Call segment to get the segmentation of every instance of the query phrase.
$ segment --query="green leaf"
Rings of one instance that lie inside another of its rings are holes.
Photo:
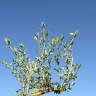
[[[75,75],[73,75],[73,80],[76,80],[77,78],[77,76]]]
[[[54,39],[53,37],[51,44],[52,42],[52,46],[55,47],[56,43],[55,37]]]
[[[57,44],[59,42],[59,38],[57,36],[56,40]]]
[[[68,34],[72,35],[70,36],[74,36],[74,32],[72,32]]]
[[[41,28],[42,26],[44,29],[45,25],[45,24],[42,20],[41,24]]]
[[[9,39],[7,38],[4,39],[5,45],[6,43],[9,47],[11,43]]]
[[[48,64],[52,63],[51,62],[51,58],[48,58]]]
[[[60,40],[63,41],[64,37],[64,35],[61,35]]]
[[[81,66],[81,64],[75,64],[73,65],[74,69],[74,70],[78,70]]]
[[[38,35],[35,35],[34,38],[36,40],[38,40]]]
[[[74,43],[72,40],[70,43],[71,47]]]
[[[19,47],[24,49],[25,47],[23,43],[21,43],[20,42]]]
[[[52,48],[53,49],[49,49],[49,54],[53,54],[54,53],[54,49]]]
[[[77,36],[78,32],[78,31],[74,32],[68,33],[75,38]]]
[[[46,38],[48,35],[48,31],[46,31],[45,34]]]
[[[13,48],[13,52],[15,55],[19,55],[19,51],[15,48]]]

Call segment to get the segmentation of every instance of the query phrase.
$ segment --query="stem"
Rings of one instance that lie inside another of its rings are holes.
[[[30,96],[40,96],[47,93],[52,91],[51,88],[47,88],[49,89],[44,90],[41,92],[32,93],[32,95]]]

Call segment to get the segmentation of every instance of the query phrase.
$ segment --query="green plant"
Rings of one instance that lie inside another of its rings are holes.
[[[26,49],[24,44],[22,43],[21,42],[17,48],[12,45],[11,41],[7,38],[4,39],[5,43],[12,52],[14,55],[12,62],[8,63],[6,60],[2,60],[2,64],[3,64],[8,68],[10,69],[12,73],[20,84],[21,85],[21,89],[17,90],[17,96],[31,96],[29,95],[35,96],[39,96],[49,92],[53,92],[57,94],[60,94],[61,92],[71,90],[72,87],[75,83],[76,78],[77,80],[77,72],[80,67],[80,64],[75,64],[73,63],[72,48],[73,44],[78,32],[72,32],[68,35],[70,35],[70,39],[69,40],[65,40],[65,38],[64,34],[60,36],[51,39],[47,38],[49,37],[49,34],[44,23],[42,22],[40,26],[40,33],[39,31],[36,35],[35,33],[34,39],[38,42],[39,46],[39,56],[34,60],[30,59],[26,53]],[[53,71],[56,75],[57,78],[58,76],[58,80],[56,81],[54,81]]]

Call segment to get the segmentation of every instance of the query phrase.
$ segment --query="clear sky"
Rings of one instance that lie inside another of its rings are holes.
[[[4,37],[9,37],[12,41],[15,46],[17,46],[19,42],[24,42],[28,50],[28,54],[32,57],[36,57],[37,47],[36,43],[33,39],[33,36],[37,31],[41,21],[45,22],[49,31],[50,36],[57,36],[63,33],[67,35],[68,33],[76,30],[77,28],[80,31],[75,41],[73,49],[74,57],[74,62],[82,64],[82,66],[80,70],[79,71],[78,78],[76,82],[76,84],[73,88],[71,92],[63,93],[59,96],[96,96],[96,1],[94,0],[0,0],[0,59],[6,58],[6,59],[10,61],[12,57],[12,56],[11,52],[7,49],[3,41]],[[12,75],[10,71],[8,69],[6,70],[0,63],[0,96],[16,96],[15,91],[19,88],[19,84],[18,83]],[[53,94],[54,93],[50,93],[43,96],[52,96]]]

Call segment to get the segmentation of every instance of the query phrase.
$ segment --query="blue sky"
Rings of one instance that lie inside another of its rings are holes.
[[[41,21],[45,22],[49,31],[50,36],[57,36],[63,33],[67,35],[70,32],[74,32],[77,28],[80,31],[75,41],[74,47],[73,48],[74,62],[82,64],[82,66],[80,70],[79,71],[78,78],[76,82],[76,84],[70,92],[66,93],[63,93],[59,96],[92,96],[96,95],[96,1],[94,0],[0,0],[0,58],[6,58],[10,61],[12,57],[12,56],[11,52],[7,49],[3,41],[4,37],[9,37],[12,41],[15,46],[17,46],[19,42],[24,42],[28,50],[28,55],[29,53],[31,57],[35,57],[36,56],[37,48],[36,42],[33,40],[33,36],[37,31]],[[6,69],[0,64],[0,96],[16,96],[15,91],[19,88],[19,84],[18,83],[12,75],[10,71]],[[50,93],[43,96],[52,96],[53,94],[54,93]]]

